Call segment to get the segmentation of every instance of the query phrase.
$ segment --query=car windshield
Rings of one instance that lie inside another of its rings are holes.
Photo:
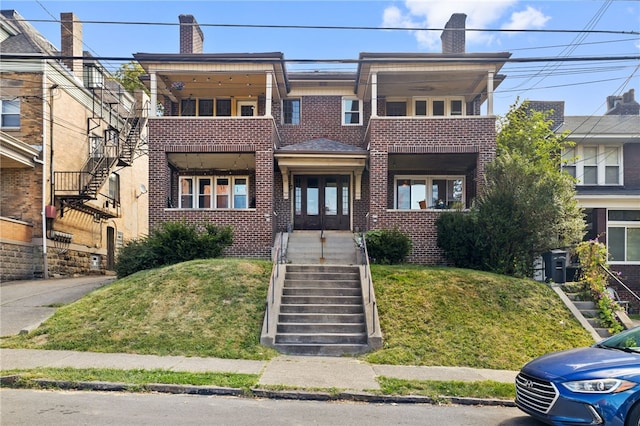
[[[640,353],[640,327],[635,327],[635,328],[624,331],[600,342],[597,346],[605,348],[618,349],[630,352]]]

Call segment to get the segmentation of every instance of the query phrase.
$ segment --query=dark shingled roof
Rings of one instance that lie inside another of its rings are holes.
[[[277,151],[281,152],[304,153],[328,153],[337,154],[341,153],[350,154],[358,153],[366,155],[367,151],[361,148],[325,138],[318,138],[282,147]]]
[[[13,27],[18,30],[19,34],[11,36],[0,43],[0,51],[4,53],[28,53],[53,55],[57,55],[58,51],[53,44],[49,41],[20,15],[16,10],[0,10],[0,19],[6,24]]]
[[[586,134],[603,136],[606,135],[634,135],[636,138],[640,132],[640,115],[605,115],[603,116],[565,116],[564,122],[557,131],[560,132],[569,131],[574,134]]]

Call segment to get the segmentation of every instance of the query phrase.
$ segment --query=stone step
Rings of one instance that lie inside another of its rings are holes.
[[[339,305],[321,304],[317,305],[303,304],[290,304],[286,305],[281,305],[281,313],[304,313],[311,312],[316,313],[339,314],[361,314],[363,310],[362,306],[357,304],[343,305]]]
[[[358,271],[331,272],[317,271],[291,271],[287,268],[286,276],[287,280],[306,280],[327,281],[331,281],[335,280],[339,281],[344,280],[359,280],[360,275]]]
[[[280,323],[277,325],[277,333],[288,333],[307,334],[314,333],[325,334],[329,333],[334,334],[343,334],[366,333],[366,326],[363,321],[359,323]]]
[[[356,296],[361,297],[361,291],[360,287],[353,288],[333,287],[324,287],[320,288],[314,287],[303,288],[297,287],[283,287],[283,296],[322,296],[326,297],[345,296]]]
[[[299,295],[291,296],[283,295],[281,299],[281,304],[310,304],[314,305],[319,304],[327,304],[331,305],[342,304],[362,304],[362,296],[319,296]]]
[[[595,309],[583,309],[585,310],[580,310],[581,314],[586,318],[597,318],[599,315],[599,310]]]
[[[369,349],[368,345],[364,344],[324,344],[320,345],[310,344],[275,344],[276,349],[280,352],[292,355],[321,356],[333,356],[356,355],[366,353]]]
[[[308,265],[292,264],[288,264],[287,267],[287,272],[323,272],[338,273],[359,272],[359,268],[357,266],[345,265],[326,265],[316,264]]]
[[[336,287],[353,288],[360,288],[360,284],[359,280],[315,280],[293,279],[286,278],[284,282],[284,288],[295,287],[300,288],[319,287],[338,288]]]
[[[364,323],[364,313],[344,314],[333,314],[318,312],[308,312],[306,313],[280,313],[278,317],[278,324],[283,323]]]
[[[590,310],[597,309],[595,303],[592,301],[575,301],[574,304],[578,310]]]
[[[366,333],[285,333],[277,333],[275,341],[276,344],[288,344],[292,343],[305,344],[367,344],[367,338]]]

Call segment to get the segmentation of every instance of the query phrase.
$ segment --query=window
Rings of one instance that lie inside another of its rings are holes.
[[[464,203],[464,177],[460,176],[397,176],[395,181],[396,197],[396,208],[402,210],[415,210],[423,208],[438,209],[450,208],[457,203]]]
[[[237,115],[245,117],[248,116],[255,116],[257,112],[257,103],[252,101],[237,101]]]
[[[179,197],[180,201],[179,208],[187,208],[208,209],[212,208],[223,209],[246,209],[250,206],[248,205],[249,185],[249,178],[245,176],[203,176],[199,177],[187,176],[180,177],[179,192]]]
[[[614,145],[606,145],[586,146],[578,145],[578,146],[566,149],[563,153],[563,169],[577,179],[577,185],[623,185],[622,151],[622,147]]]
[[[640,263],[640,210],[609,210],[608,215],[607,246],[610,263]]]
[[[196,116],[196,100],[194,99],[182,99],[181,102],[181,116]]]
[[[108,188],[108,194],[109,198],[116,202],[120,202],[120,182],[119,175],[115,173],[111,173],[109,177]]]
[[[12,100],[0,100],[1,108],[1,127],[13,127],[15,128],[20,127],[20,99],[16,99]]]
[[[300,99],[283,99],[283,124],[290,124],[295,125],[300,124],[301,104]]]
[[[216,99],[216,116],[231,116],[231,99]]]
[[[214,112],[213,107],[213,99],[200,99],[198,103],[198,115],[201,116],[213,116]]]
[[[413,103],[413,116],[465,116],[465,103],[463,98],[428,98],[414,98]]]
[[[386,116],[406,116],[407,114],[406,102],[402,101],[390,101],[386,103]]]
[[[362,125],[362,105],[360,101],[356,99],[350,98],[343,98],[342,103],[342,125]]]

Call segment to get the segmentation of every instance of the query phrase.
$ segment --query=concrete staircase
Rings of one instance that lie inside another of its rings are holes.
[[[337,356],[362,353],[368,351],[367,331],[360,279],[360,271],[358,266],[341,265],[299,264],[288,264],[286,269],[275,338],[274,347],[282,353],[298,355],[314,355]]]
[[[297,264],[321,264],[352,265],[357,263],[354,234],[348,231],[325,231],[322,233],[319,231],[303,231],[297,230],[289,234],[287,243],[286,258],[288,263]]]
[[[562,287],[565,294],[581,315],[597,334],[601,338],[611,337],[611,334],[607,328],[602,326],[598,318],[599,314],[599,310],[592,300],[586,300],[582,293],[575,291],[575,287],[574,283],[565,283]]]

